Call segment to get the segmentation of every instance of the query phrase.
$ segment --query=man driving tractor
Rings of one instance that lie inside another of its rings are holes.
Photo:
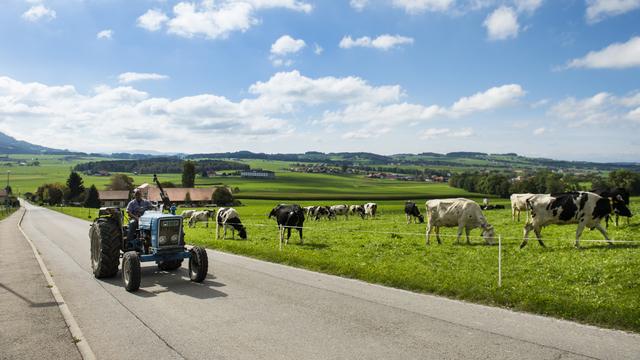
[[[138,230],[139,218],[143,215],[145,211],[153,208],[153,204],[149,201],[142,198],[141,190],[135,188],[134,193],[134,199],[129,202],[126,209],[130,220],[129,222],[128,231],[127,237],[128,241],[132,241],[135,237],[136,231]]]

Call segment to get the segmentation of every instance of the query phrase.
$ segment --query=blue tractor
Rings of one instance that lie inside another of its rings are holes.
[[[141,262],[156,262],[160,270],[171,271],[180,268],[184,259],[189,259],[189,276],[191,281],[200,282],[204,281],[208,270],[208,259],[206,251],[203,247],[195,246],[188,250],[185,247],[182,217],[170,214],[164,214],[162,208],[168,208],[172,205],[154,174],[154,180],[159,187],[163,204],[158,209],[147,209],[140,218],[138,229],[134,238],[130,240],[127,238],[128,226],[124,224],[124,214],[118,207],[107,207],[99,209],[99,216],[95,219],[90,228],[89,235],[91,242],[91,265],[95,278],[106,278],[115,276],[118,271],[120,257],[122,257],[122,275],[124,284],[127,291],[132,292],[139,289],[141,278]]]

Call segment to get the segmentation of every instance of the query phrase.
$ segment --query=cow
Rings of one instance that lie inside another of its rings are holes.
[[[190,219],[193,214],[196,211],[194,210],[184,210],[181,214],[183,220]]]
[[[328,219],[334,218],[335,214],[331,211],[330,207],[326,206],[316,206],[308,215],[308,216],[313,217],[316,221],[324,217]]]
[[[529,232],[533,230],[540,245],[544,247],[545,245],[541,238],[541,229],[546,226],[553,224],[563,225],[566,224],[578,224],[576,232],[576,238],[575,247],[580,248],[579,239],[585,227],[591,229],[595,228],[599,230],[610,245],[612,244],[608,237],[606,230],[601,226],[600,221],[610,214],[612,210],[608,199],[591,192],[570,192],[560,194],[538,195],[527,200],[527,205],[531,215],[524,227],[524,239],[520,246],[522,248],[527,245]]]
[[[199,222],[206,222],[206,227],[208,227],[209,218],[210,219],[214,218],[215,212],[215,211],[208,210],[205,210],[201,211],[194,211],[194,212],[189,219],[188,223],[189,227],[195,227],[195,225]]]
[[[517,215],[517,221],[520,222],[520,214],[523,210],[525,212],[526,220],[528,220],[529,216],[528,211],[527,204],[526,200],[530,198],[536,194],[529,193],[515,193],[510,196],[512,216],[512,221],[516,221],[516,213]]]
[[[337,219],[337,215],[341,215],[345,216],[345,219],[348,220],[349,212],[349,206],[341,204],[342,205],[334,205],[330,207],[330,211],[333,213],[333,217]]]
[[[602,189],[592,190],[590,191],[598,195],[609,199],[612,209],[612,211],[615,216],[615,226],[617,227],[619,224],[619,217],[622,216],[627,218],[627,224],[629,224],[629,220],[633,215],[628,207],[630,203],[630,195],[628,191],[624,188],[615,188],[611,189]],[[610,215],[608,215],[605,220],[606,227],[608,228],[608,224],[610,219]]]
[[[365,214],[364,205],[350,205],[349,207],[349,211],[350,215],[354,216],[358,215],[363,219],[365,218]]]
[[[223,239],[226,239],[227,228],[230,227],[232,231],[232,239],[236,238],[235,237],[235,231],[237,230],[241,239],[246,239],[247,237],[246,229],[241,222],[238,212],[233,208],[220,208],[217,213],[216,218],[216,239],[220,239],[220,235],[219,231],[221,226],[223,229]]]
[[[267,218],[274,218],[277,222],[279,230],[279,247],[281,251],[283,239],[286,245],[291,235],[291,228],[296,228],[298,229],[301,245],[303,242],[303,226],[305,218],[304,211],[299,205],[295,204],[290,205],[288,204],[280,204],[273,208]],[[285,241],[284,236],[285,228],[287,231],[287,237]]]
[[[424,223],[424,218],[422,214],[421,216],[418,206],[414,203],[416,202],[408,201],[405,204],[405,213],[407,221],[407,224],[410,224],[412,219],[415,221],[417,220],[420,223]]]
[[[304,213],[305,211],[305,215],[309,216],[313,216],[312,215],[315,210],[316,206],[305,206],[307,207],[303,207]]]
[[[365,205],[364,203],[365,215],[366,216],[372,218],[373,218],[376,216],[377,208],[377,204],[375,203],[366,203]]]
[[[450,199],[442,199],[430,200],[426,202],[426,211],[429,218],[426,230],[426,245],[430,245],[430,236],[432,229],[435,229],[436,237],[438,244],[442,244],[438,233],[441,226],[448,227],[458,227],[457,238],[456,243],[459,243],[464,228],[468,245],[470,243],[469,234],[471,229],[478,228],[482,228],[482,236],[487,244],[493,244],[493,239],[495,235],[494,228],[488,222],[482,213],[479,205],[474,201],[463,198],[454,198]]]

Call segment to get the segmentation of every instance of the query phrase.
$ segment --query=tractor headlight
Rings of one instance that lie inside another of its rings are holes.
[[[171,236],[171,242],[173,243],[177,243],[178,239],[178,234],[175,234]]]
[[[166,236],[159,236],[159,241],[160,245],[161,245],[165,244],[167,239],[166,240]]]

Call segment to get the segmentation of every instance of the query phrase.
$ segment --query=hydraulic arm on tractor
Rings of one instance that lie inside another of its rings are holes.
[[[162,200],[163,204],[163,210],[169,211],[171,207],[171,202],[169,198],[164,191],[164,190],[157,177],[155,173],[153,176],[153,180],[158,187],[160,191],[160,196]]]

